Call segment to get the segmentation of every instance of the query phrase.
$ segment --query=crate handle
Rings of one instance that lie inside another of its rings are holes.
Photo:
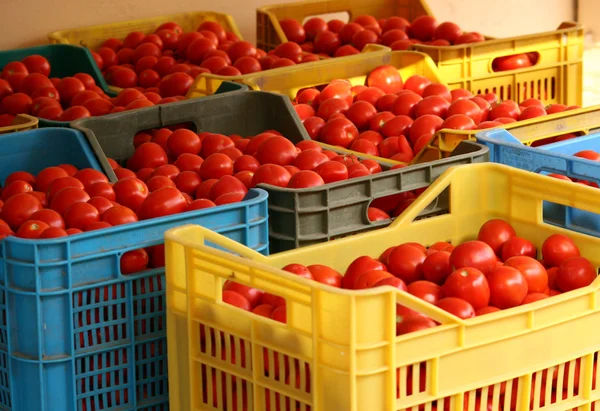
[[[531,220],[541,224],[547,224],[543,219],[543,202],[548,201],[567,206],[575,207],[579,209],[600,215],[600,204],[598,200],[598,189],[575,184],[565,181],[499,164],[481,164],[456,166],[446,171],[391,224],[390,228],[406,227],[410,225],[444,190],[450,186],[457,173],[477,173],[479,167],[502,169],[516,177],[529,180],[530,184],[520,186],[518,179],[513,179],[512,186],[514,190],[519,188],[528,193],[529,198],[533,197],[536,207],[529,208],[523,212],[532,213]],[[570,193],[569,198],[564,198],[564,193]],[[452,204],[452,194],[450,194],[450,204]],[[566,228],[566,230],[573,231],[579,235],[580,233]],[[556,200],[563,200],[562,204]],[[577,204],[573,204],[576,200]]]
[[[200,245],[207,246],[206,243],[209,242],[242,257],[253,261],[266,262],[266,258],[258,252],[218,233],[200,226],[192,224],[189,224],[165,231],[165,239],[178,243],[190,248],[196,248]]]

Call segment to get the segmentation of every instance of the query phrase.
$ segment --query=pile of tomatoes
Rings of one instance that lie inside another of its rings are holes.
[[[513,227],[504,220],[494,219],[486,222],[480,229],[476,239],[455,245],[445,242],[438,242],[428,247],[412,242],[403,243],[389,248],[377,258],[362,256],[355,259],[347,268],[344,275],[329,266],[292,264],[282,268],[299,276],[338,288],[357,290],[383,286],[390,286],[409,293],[462,319],[466,319],[534,302],[590,285],[596,279],[597,271],[587,259],[581,256],[578,248],[569,237],[559,234],[550,235],[544,242],[541,249],[541,259],[537,260],[538,251],[533,243],[526,239],[518,236]],[[285,302],[283,298],[229,281],[224,285],[223,300],[238,307],[285,322]],[[423,314],[398,304],[397,311],[397,336],[427,328],[436,327],[437,323]]]
[[[545,107],[540,100],[533,98],[527,99],[518,104],[511,100],[500,101],[494,93],[475,96],[465,89],[450,90],[443,84],[433,83],[424,76],[414,75],[404,81],[396,67],[383,65],[370,72],[366,77],[365,84],[352,86],[348,80],[334,80],[323,88],[313,87],[299,90],[294,100],[294,106],[311,138],[331,145],[338,146],[362,153],[391,159],[402,162],[410,162],[432,139],[436,132],[443,129],[464,130],[484,129],[573,109],[578,107],[555,104]],[[551,141],[576,137],[570,134]]]
[[[551,235],[543,243],[538,261],[538,251],[532,242],[517,235],[512,226],[504,220],[494,219],[482,225],[476,239],[455,245],[445,242],[438,242],[428,247],[412,242],[403,243],[389,248],[378,257],[360,256],[351,263],[343,274],[328,266],[316,264],[305,266],[301,264],[289,264],[282,269],[298,276],[337,288],[356,290],[385,286],[391,286],[436,306],[461,319],[467,319],[534,302],[590,285],[597,278],[596,268],[582,255],[570,237],[558,234]],[[222,295],[223,301],[239,308],[282,323],[286,323],[286,301],[282,297],[229,280],[224,284]],[[439,324],[424,314],[397,304],[396,336],[435,327]],[[296,388],[300,388],[300,364],[287,356],[275,353],[274,359],[285,362],[284,376],[273,376],[289,384],[293,373],[290,365],[294,362]],[[399,368],[397,372],[397,384],[407,384],[407,396],[415,389],[412,375],[415,364],[409,367],[405,382],[401,380]],[[421,363],[419,391],[425,391],[427,377],[426,367]],[[574,377],[569,377],[568,366],[565,370],[565,382],[576,378],[579,382],[580,364],[578,360],[573,371]],[[544,370],[544,379],[553,372],[552,384],[556,389],[558,369]],[[235,358],[227,353],[224,343],[220,345],[224,348],[220,358],[236,362]],[[310,393],[310,371],[306,365],[307,384],[301,388]],[[265,348],[264,374],[270,374],[267,352]],[[201,326],[201,342],[205,345],[208,332]],[[481,389],[476,394],[476,404],[481,402]],[[490,406],[494,395],[491,388],[488,393]],[[501,396],[506,389],[506,384],[502,384]],[[517,389],[515,385],[513,393],[516,401]],[[469,402],[465,397],[465,410]],[[274,398],[282,401],[278,394]],[[401,395],[398,388],[397,399]]]
[[[485,41],[484,36],[476,32],[464,32],[457,24],[450,22],[438,23],[434,17],[428,16],[421,16],[415,19],[412,23],[402,17],[394,16],[379,20],[369,15],[362,15],[347,23],[334,19],[327,22],[319,17],[313,17],[307,20],[303,25],[294,19],[284,19],[279,22],[282,29],[288,40],[300,44],[303,50],[318,53],[323,53],[337,57],[338,49],[351,47],[357,50],[362,50],[366,44],[382,44],[396,50],[407,50],[414,44],[425,44],[437,46],[446,46],[464,44]]]
[[[179,95],[179,89],[188,91],[195,77],[202,73],[210,73],[223,76],[237,76],[295,64],[320,60],[317,56],[303,51],[297,44],[282,45],[268,56],[266,52],[255,47],[249,42],[238,39],[234,33],[228,32],[217,22],[205,21],[198,26],[197,31],[185,32],[177,23],[169,22],[162,24],[151,35],[140,32],[131,32],[122,40],[114,38],[107,39],[93,54],[107,81],[111,85],[123,88],[137,87],[142,91],[148,91],[157,93],[164,97]],[[177,92],[171,89],[176,86]]]
[[[70,121],[85,117],[98,116],[160,104],[164,104],[182,100],[187,90],[173,88],[169,91],[178,93],[175,97],[163,98],[158,94],[153,92],[142,92],[135,89],[123,90],[118,96],[111,98],[105,94],[101,88],[97,86],[93,77],[85,73],[78,73],[71,77],[59,78],[54,77],[50,78],[51,66],[47,59],[40,55],[30,55],[22,60],[8,63],[2,70],[0,77],[0,126],[12,125],[17,114],[30,114],[44,119],[58,121]]]

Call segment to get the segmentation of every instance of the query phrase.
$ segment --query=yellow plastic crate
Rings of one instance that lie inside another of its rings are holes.
[[[279,4],[261,7],[257,9],[257,30],[256,35],[258,47],[262,48],[267,51],[274,49],[277,45],[288,41],[279,23],[281,19],[291,18],[296,20],[302,24],[307,19],[311,17],[337,13],[346,13],[349,21],[361,15],[371,15],[378,19],[391,16],[398,16],[403,17],[411,21],[422,15],[433,15],[424,0],[336,0],[324,1],[312,0],[283,4]]]
[[[497,93],[501,100],[511,99],[517,101],[522,101],[528,98],[538,98],[546,104],[559,103],[569,105],[582,105],[584,33],[583,26],[577,23],[565,22],[555,31],[498,39],[491,39],[484,42],[446,47],[439,47],[424,45],[413,45],[414,49],[430,55],[438,67],[442,77],[450,89],[463,88],[477,94],[491,92]],[[494,72],[491,65],[495,58],[530,52],[539,52],[538,64],[531,67],[512,71]]]
[[[319,62],[309,63],[304,63],[296,66],[286,67],[255,73],[238,76],[220,76],[212,74],[200,74],[195,80],[187,95],[187,98],[196,98],[214,94],[223,81],[232,81],[237,82],[251,86],[257,80],[253,80],[265,76],[276,75],[286,76],[290,71],[295,73],[300,72],[311,71],[311,67],[316,63],[327,62],[334,61],[331,59],[323,59]],[[386,53],[391,51],[391,49],[382,45],[370,44],[363,49],[361,53],[375,53],[375,52]],[[342,64],[349,64],[344,62],[348,62],[347,58],[352,58],[356,59],[358,55],[334,59],[337,62],[342,61]],[[254,86],[253,89],[260,89]],[[369,58],[371,58],[372,54],[369,54]],[[350,60],[352,63],[354,60]]]
[[[4,134],[21,131],[29,130],[38,128],[38,124],[39,122],[38,118],[29,115],[23,114],[18,114],[15,118],[11,126],[0,127],[0,134]]]
[[[497,39],[488,36],[485,42],[445,47],[421,45],[413,45],[414,50],[429,54],[439,68],[441,77],[450,89],[465,88],[476,94],[490,92],[496,92],[501,99],[523,100],[530,97],[539,98],[547,104],[556,103],[571,105],[582,105],[584,32],[582,25],[571,22],[565,22],[555,31]],[[288,40],[279,24],[280,19],[293,18],[301,23],[309,17],[347,11],[350,20],[363,14],[369,14],[378,19],[394,16],[400,16],[412,20],[421,15],[433,15],[424,0],[377,1],[361,0],[332,0],[303,2],[268,6],[257,9],[257,44],[270,49]],[[524,69],[501,72],[493,72],[492,63],[495,58],[529,52],[539,52],[538,65]]]
[[[545,410],[590,409],[591,403],[600,406],[600,384],[594,383],[600,372],[594,365],[599,356],[600,278],[587,287],[527,305],[467,320],[458,319],[415,297],[390,287],[358,291],[335,289],[280,270],[289,263],[326,264],[343,273],[356,256],[367,255],[377,258],[387,247],[412,241],[427,245],[444,240],[456,243],[476,238],[480,226],[489,219],[502,218],[511,223],[519,235],[531,240],[539,248],[547,236],[557,233],[569,235],[595,267],[600,266],[599,239],[542,222],[544,200],[600,213],[597,190],[497,164],[486,163],[478,165],[458,166],[447,171],[388,228],[265,257],[199,226],[184,226],[166,232],[166,268],[170,407],[177,411],[241,409],[264,410],[267,400],[273,409],[368,411],[416,410],[481,411],[488,407],[475,408],[476,390],[491,398],[493,410],[529,411],[531,402],[545,398]],[[279,323],[222,303],[222,286],[227,279],[284,297],[287,302],[287,324]],[[438,327],[398,337],[394,334],[397,303],[426,314],[442,324]],[[442,194],[449,194],[451,213],[422,220],[415,217]],[[298,389],[295,377],[287,382],[265,374],[265,358],[272,365],[277,357],[282,372],[289,369],[290,375],[300,374]],[[566,393],[550,406],[552,383],[542,387],[542,378],[556,368],[560,391],[563,386]],[[201,331],[206,336],[222,336],[201,346]],[[310,367],[310,393],[305,392],[306,369]],[[291,408],[274,408],[276,401],[290,401]],[[248,407],[243,409],[242,388],[247,388]],[[500,392],[504,389],[505,408],[500,407]],[[576,360],[580,361],[580,374],[574,374]],[[235,395],[239,409],[230,406]],[[207,401],[203,401],[203,389],[207,389]],[[229,408],[223,403],[223,396],[228,399]]]
[[[230,31],[241,39],[242,37],[236,24],[231,15],[209,11],[198,11],[168,15],[143,19],[126,21],[85,27],[73,29],[56,31],[48,34],[49,43],[54,44],[69,44],[80,45],[95,50],[108,38],[113,38],[124,39],[129,32],[138,31],[148,34],[153,33],[157,27],[166,22],[174,22],[180,25],[184,31],[196,31],[197,27],[204,21],[214,21],[220,23],[226,31]]]
[[[507,124],[496,128],[507,129],[525,145],[530,146],[533,142],[570,133],[576,133],[580,135],[586,135],[600,130],[600,105],[561,112],[550,115]],[[437,132],[427,146],[412,160],[414,164],[446,158],[458,145],[461,141],[468,140],[476,141],[476,134],[482,130],[453,130],[445,129]]]

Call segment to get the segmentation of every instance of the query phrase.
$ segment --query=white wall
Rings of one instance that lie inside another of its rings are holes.
[[[220,2],[203,0],[0,0],[0,49],[22,47],[45,42],[47,32],[76,27],[155,16],[186,11],[207,10],[219,11],[232,14],[246,39],[254,42],[255,34],[255,7],[267,4],[288,2],[291,0],[224,0]],[[572,10],[573,0],[429,0],[428,2],[436,17],[442,20],[453,20],[466,29],[494,36],[502,36],[522,34],[551,30],[557,27],[561,21],[573,19]]]

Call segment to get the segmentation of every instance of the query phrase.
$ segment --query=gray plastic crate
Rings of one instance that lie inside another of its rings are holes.
[[[450,157],[445,159],[306,189],[290,189],[259,185],[269,193],[270,253],[280,252],[390,225],[391,220],[370,222],[367,217],[367,209],[373,199],[422,188],[429,185],[448,168],[454,166],[488,161],[488,148],[476,143],[467,141],[460,144]],[[193,123],[197,131],[207,131],[224,134],[254,135],[269,129],[275,129],[295,143],[310,139],[288,98],[279,94],[256,91],[249,91],[214,96],[101,117],[77,120],[70,125],[83,132],[101,159],[103,154],[118,161],[124,161],[134,153],[133,136],[139,131],[185,123]],[[447,199],[442,196],[421,216],[427,216],[448,210]],[[107,162],[104,167],[110,180],[117,181],[110,166]],[[380,161],[382,168],[387,171],[395,162]],[[337,153],[347,153],[346,149],[337,149]]]

